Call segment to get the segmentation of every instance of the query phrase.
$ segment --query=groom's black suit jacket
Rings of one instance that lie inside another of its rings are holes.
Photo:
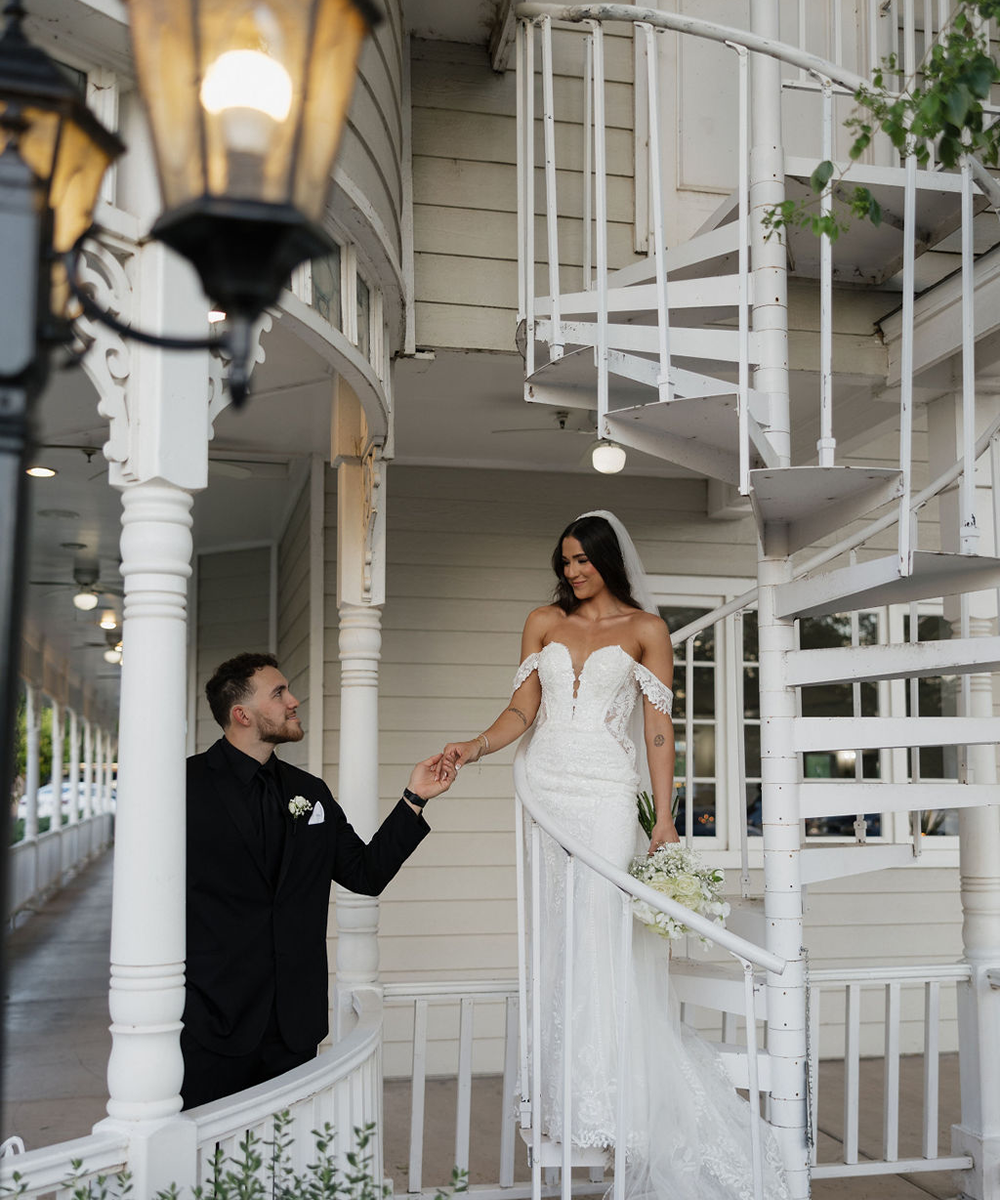
[[[366,846],[322,780],[282,761],[278,768],[285,798],[301,796],[324,809],[325,821],[309,825],[310,813],[287,821],[283,857],[275,886],[265,876],[262,849],[248,802],[248,789],[240,783],[220,740],[204,753],[187,759],[187,941],[185,1025],[188,1034],[205,1049],[225,1055],[247,1055],[260,1043],[274,1003],[282,1038],[291,1051],[313,1051],[328,1031],[327,920],[331,880],[361,894],[378,895],[430,829],[402,799]]]

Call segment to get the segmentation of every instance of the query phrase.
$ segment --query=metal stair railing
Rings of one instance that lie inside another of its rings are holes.
[[[519,995],[521,1030],[521,1125],[531,1131],[532,1197],[538,1200],[542,1191],[543,1139],[538,1101],[542,1091],[541,1054],[529,1055],[529,1047],[538,1045],[541,1008],[541,919],[539,884],[542,833],[548,836],[566,857],[563,1002],[565,1007],[562,1055],[563,1081],[563,1107],[561,1137],[562,1200],[570,1200],[573,1190],[571,1175],[574,1160],[572,1138],[572,1013],[574,978],[573,948],[575,931],[574,884],[577,865],[600,876],[619,891],[621,907],[620,941],[617,975],[619,1026],[617,1031],[619,1080],[623,1080],[627,1067],[629,1016],[629,978],[632,955],[632,900],[639,899],[687,925],[690,930],[731,954],[742,966],[744,974],[744,1002],[751,1115],[751,1146],[755,1200],[763,1200],[763,1171],[753,976],[754,966],[780,976],[787,965],[783,959],[695,913],[638,881],[562,830],[537,805],[528,786],[523,754],[515,757],[514,776],[517,797],[515,827],[517,846]],[[619,1086],[615,1144],[627,1144],[626,1088]],[[624,1170],[615,1170],[612,1200],[624,1200]],[[531,915],[526,912],[526,855],[530,877]]]
[[[715,337],[713,358],[731,354],[717,339],[730,334],[723,328],[676,327],[670,311],[685,305],[668,297],[660,157],[651,153],[651,253],[644,268],[626,267],[617,281],[608,259],[607,156],[603,22],[630,22],[643,39],[649,70],[646,119],[652,147],[658,118],[654,32],[667,30],[722,43],[739,55],[737,219],[739,223],[737,290],[723,303],[737,309],[733,361],[739,381],[728,386],[737,397],[733,459],[715,457],[715,473],[733,473],[742,493],[751,492],[750,464],[769,439],[753,415],[754,395],[748,383],[751,362],[768,369],[769,333],[750,329],[751,280],[747,249],[750,242],[748,119],[749,115],[748,54],[763,55],[795,67],[814,80],[821,99],[817,162],[834,154],[835,99],[866,85],[867,79],[801,47],[693,17],[619,4],[518,4],[519,228],[522,234],[519,317],[526,330],[526,374],[530,379],[536,368],[536,339],[550,342],[550,363],[558,363],[570,345],[594,345],[599,433],[652,453],[688,455],[688,465],[711,474],[713,460],[696,438],[649,432],[632,409],[633,421],[616,416],[608,378],[611,374],[634,387],[653,384],[657,400],[673,400],[680,373],[671,363],[671,342],[679,340],[673,354],[709,355],[709,346],[691,338]],[[965,460],[960,499],[963,554],[974,554],[978,532],[974,510],[975,388],[974,384],[975,262],[972,233],[974,187],[996,199],[999,191],[977,161],[966,157],[959,172],[919,170],[912,155],[902,168],[867,168],[903,191],[901,373],[897,550],[899,575],[913,571],[911,512],[917,201],[918,194],[950,193],[960,201],[962,229],[962,338],[963,452]],[[561,306],[559,227],[560,213],[557,199],[552,74],[553,20],[587,25],[585,78],[584,291],[593,291],[593,322],[577,320]],[[819,466],[833,468],[836,443],[833,418],[833,272],[831,239],[820,238],[818,389],[820,435],[817,445]],[[533,221],[535,206],[534,26],[542,36],[542,126],[544,141],[549,297],[535,298]],[[617,289],[652,277],[656,282],[645,308],[657,327],[609,324],[609,302]],[[914,2],[906,0],[899,21],[907,70],[916,70]],[[777,465],[787,465],[790,432],[779,424],[771,427]],[[820,197],[821,212],[830,211],[834,179]],[[591,225],[596,239],[596,277],[591,278]],[[833,47],[842,46],[842,38],[835,32]]]

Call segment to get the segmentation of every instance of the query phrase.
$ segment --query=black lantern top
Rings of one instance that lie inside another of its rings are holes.
[[[192,260],[211,299],[228,313],[251,318],[275,300],[297,262],[328,252],[332,245],[321,225],[333,164],[350,101],[362,42],[379,15],[369,0],[178,0],[130,0],[132,38],[140,86],[151,124],[165,210],[152,233]]]
[[[0,40],[0,151],[14,150],[33,172],[43,208],[51,212],[53,250],[58,257],[66,253],[91,224],[101,182],[108,166],[125,148],[118,138],[102,126],[71,82],[62,74],[47,54],[25,37],[21,24],[26,13],[18,0],[12,0],[5,5],[6,26]],[[54,267],[52,311],[61,314],[68,298],[61,260]]]

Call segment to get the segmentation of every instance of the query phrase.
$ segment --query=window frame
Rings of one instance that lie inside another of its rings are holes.
[[[741,795],[736,738],[746,735],[737,722],[737,700],[730,684],[744,667],[743,647],[737,640],[735,614],[720,621],[716,636],[715,663],[715,727],[716,833],[693,839],[694,847],[711,853],[721,867],[740,867],[740,818],[745,820],[746,798],[743,793],[741,805],[732,803],[732,797]],[[658,606],[682,605],[715,609],[754,587],[754,580],[746,577],[672,575],[658,574],[647,576],[652,594]],[[959,837],[950,834],[924,837],[921,856],[914,865],[935,868],[950,867],[958,864]],[[863,610],[876,615],[878,644],[903,641],[904,618],[910,610],[906,603]],[[892,844],[912,842],[909,812],[881,812],[881,834],[867,838],[874,844]],[[878,712],[887,716],[906,716],[907,679],[878,681]],[[880,779],[888,783],[908,779],[907,748],[887,748],[880,750]],[[830,834],[806,836],[803,830],[802,845],[839,846],[855,844],[852,836]],[[751,868],[763,867],[763,838],[750,837],[748,845]],[[943,603],[931,600],[918,603],[917,616],[945,616]],[[800,754],[800,779],[803,760]]]

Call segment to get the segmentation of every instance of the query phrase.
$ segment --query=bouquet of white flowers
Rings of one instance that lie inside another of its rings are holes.
[[[708,868],[697,853],[677,843],[669,843],[648,856],[636,857],[628,871],[633,877],[672,900],[721,925],[730,911],[730,905],[721,897],[725,874],[719,869]],[[664,912],[660,912],[644,901],[635,898],[633,902],[634,916],[666,939],[676,939],[691,933],[687,927]]]

